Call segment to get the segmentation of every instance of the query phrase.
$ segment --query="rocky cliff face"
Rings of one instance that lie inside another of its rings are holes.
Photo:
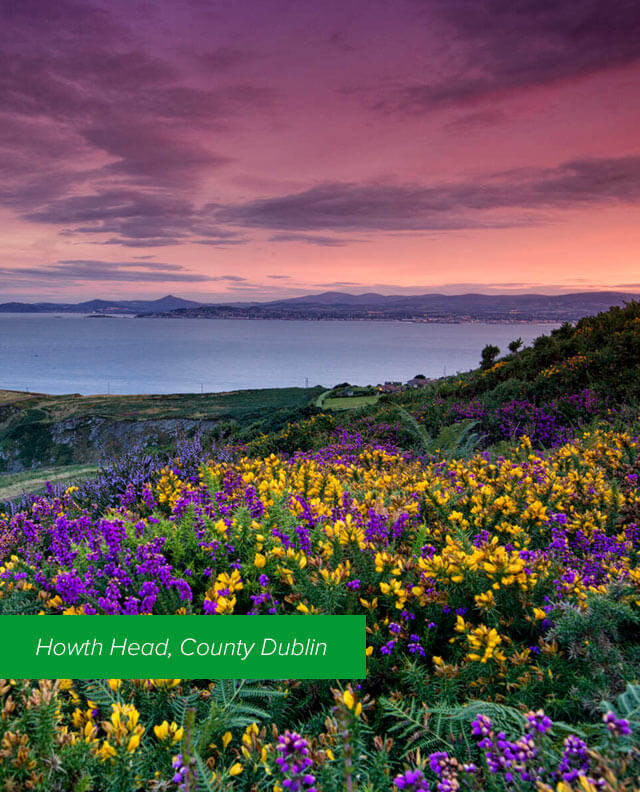
[[[39,421],[21,424],[5,432],[0,441],[0,472],[15,473],[42,466],[97,462],[104,456],[112,456],[132,447],[161,446],[168,444],[177,435],[189,434],[195,431],[206,433],[214,431],[217,421],[175,418],[138,420],[118,420],[102,417],[74,417],[51,423]]]

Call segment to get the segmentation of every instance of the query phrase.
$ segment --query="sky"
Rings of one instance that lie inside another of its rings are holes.
[[[637,0],[131,0],[0,0],[0,301],[76,301],[91,298],[154,298],[169,293],[204,301],[265,300],[331,290],[380,293],[560,292],[599,289],[640,291],[640,11]]]

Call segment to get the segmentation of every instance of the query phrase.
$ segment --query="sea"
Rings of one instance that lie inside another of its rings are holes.
[[[330,387],[343,382],[365,385],[407,380],[420,373],[433,378],[467,371],[479,364],[482,348],[490,342],[506,352],[509,341],[521,337],[525,345],[558,325],[547,323],[424,323],[394,321],[219,320],[116,317],[102,318],[71,314],[0,314],[0,388],[54,394],[157,394],[215,392],[274,387]]]

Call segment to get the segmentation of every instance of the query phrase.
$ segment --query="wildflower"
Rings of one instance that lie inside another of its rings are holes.
[[[471,725],[472,727],[472,732],[474,736],[488,737],[491,730],[491,721],[489,717],[481,714],[475,718]]]
[[[406,792],[430,792],[428,785],[421,770],[417,769],[408,770],[394,778],[393,782],[396,789],[403,790]]]
[[[362,711],[362,704],[356,700],[356,697],[353,692],[349,687],[343,694],[343,701],[348,710],[352,711],[356,717],[359,717]]]
[[[620,736],[627,736],[631,735],[631,728],[628,720],[621,718],[617,718],[614,712],[608,711],[603,716],[603,720],[609,733],[617,737]]]
[[[425,651],[423,647],[420,642],[420,637],[416,634],[410,634],[410,641],[408,645],[409,652],[413,654],[418,654],[421,656],[425,656]]]
[[[178,742],[183,738],[184,729],[177,726],[176,722],[171,722],[171,725],[165,720],[159,725],[154,726],[154,733],[159,740],[162,741],[169,739],[174,743]]]
[[[532,731],[544,734],[550,730],[552,726],[552,722],[550,718],[546,716],[543,710],[540,709],[535,712],[531,711],[526,715],[527,723],[527,727]]]
[[[187,766],[183,764],[183,754],[179,754],[173,758],[172,767],[175,772],[172,779],[173,783],[178,784],[180,789],[184,789],[184,783],[188,770]]]
[[[585,742],[581,739],[572,734],[567,737],[564,742],[564,750],[557,771],[565,782],[571,783],[578,779],[581,775],[587,775],[590,765],[587,746]]]
[[[317,792],[315,785],[315,776],[310,772],[313,762],[309,755],[308,742],[298,734],[287,730],[284,735],[280,735],[275,749],[281,754],[275,761],[282,777],[282,786],[295,792]]]

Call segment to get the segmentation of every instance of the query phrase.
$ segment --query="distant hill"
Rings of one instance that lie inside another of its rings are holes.
[[[316,295],[310,295],[265,303],[268,305],[305,305],[310,304],[333,305],[377,305],[396,298],[386,296],[375,293],[368,293],[357,295],[340,292],[326,292]]]
[[[446,295],[434,293],[419,295],[383,295],[372,293],[359,295],[337,292],[332,292],[261,303],[203,305],[193,308],[182,307],[172,311],[156,312],[153,316],[184,318],[218,318],[307,319],[449,321],[574,321],[585,315],[595,314],[614,306],[618,306],[637,298],[638,294],[608,291],[572,293],[559,295],[528,294],[520,295],[491,295],[471,293],[460,295]]]
[[[96,299],[79,303],[54,303],[46,302],[34,303],[10,302],[0,304],[0,312],[5,313],[110,313],[115,314],[130,313],[139,314],[172,311],[178,309],[195,308],[203,304],[197,302],[176,297],[172,295],[168,295],[162,298],[154,300],[134,300],[128,301]]]
[[[574,321],[586,315],[595,314],[638,298],[638,294],[610,291],[571,293],[559,295],[528,294],[512,295],[491,295],[475,293],[452,295],[429,293],[418,295],[383,295],[375,293],[355,294],[331,291],[318,294],[265,302],[243,302],[208,304],[187,300],[170,295],[157,300],[106,300],[96,299],[75,304],[42,302],[33,304],[16,302],[0,304],[0,313],[77,313],[109,315],[132,314],[142,317],[197,318],[365,320],[446,321]]]
[[[577,307],[588,312],[605,310],[613,304],[620,304],[626,300],[637,298],[637,294],[603,291],[573,293],[558,295],[529,294],[515,295],[491,295],[476,293],[470,293],[458,295],[447,295],[436,293],[428,293],[420,295],[393,295],[387,296],[374,293],[359,295],[335,292],[326,292],[321,294],[264,303],[265,307],[285,306],[292,310],[300,309],[305,310],[314,305],[321,306],[346,306],[388,311],[405,309],[410,311],[471,313],[478,311],[508,311],[516,313],[530,310],[542,311]]]

